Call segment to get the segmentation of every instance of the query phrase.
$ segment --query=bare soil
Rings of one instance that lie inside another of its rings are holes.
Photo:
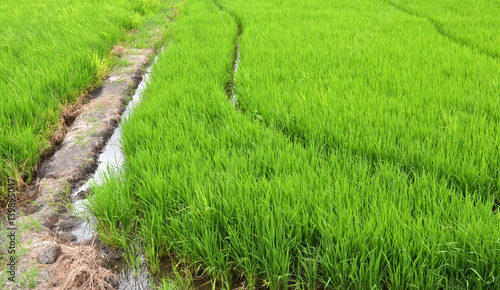
[[[59,129],[55,144],[60,143],[57,151],[42,162],[35,182],[27,186],[23,194],[24,202],[16,211],[19,244],[17,250],[19,254],[16,269],[16,283],[6,283],[7,289],[111,289],[118,287],[118,278],[104,266],[109,258],[120,258],[118,253],[92,238],[75,244],[76,238],[71,232],[85,221],[69,212],[68,206],[80,197],[71,197],[71,192],[83,184],[96,169],[98,155],[118,124],[128,101],[142,79],[143,73],[155,52],[152,48],[140,49],[117,46],[112,53],[128,62],[119,62],[128,64],[114,68],[101,87],[90,93],[85,104],[80,104],[64,115],[70,125]],[[39,254],[54,245],[61,247],[62,252],[54,264],[38,265],[36,258]],[[5,254],[4,250],[0,249],[0,254]],[[6,217],[0,217],[4,223]],[[0,276],[0,282],[5,277]]]

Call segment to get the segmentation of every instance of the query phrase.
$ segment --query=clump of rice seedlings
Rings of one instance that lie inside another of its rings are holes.
[[[459,3],[447,0],[433,1],[418,1],[384,0],[406,13],[426,19],[432,23],[438,31],[441,34],[457,44],[469,47],[474,50],[498,60],[500,57],[500,37],[498,17],[500,13],[500,7],[495,1],[487,0],[472,0],[462,1]]]
[[[142,27],[143,15],[165,6],[156,0],[132,1],[134,0],[74,1],[47,0],[49,1],[5,0],[0,5],[3,12],[0,16],[0,110],[0,205],[3,205],[6,192],[7,178],[16,179],[19,185],[29,181],[42,156],[50,151],[52,139],[59,134],[58,129],[64,122],[62,116],[65,109],[85,92],[99,84],[109,68],[111,50],[114,44],[126,40],[125,31]]]
[[[195,265],[216,284],[228,288],[235,279],[242,276],[250,287],[354,289],[381,288],[408,289],[470,288],[479,289],[497,288],[500,277],[500,223],[492,200],[482,196],[495,193],[495,149],[487,146],[490,134],[498,134],[491,125],[495,116],[492,77],[499,66],[483,55],[449,43],[428,23],[410,16],[382,2],[316,1],[220,1],[223,8],[208,0],[185,1],[177,22],[171,25],[173,42],[158,59],[141,104],[123,126],[123,151],[126,157],[125,168],[120,176],[112,174],[104,185],[95,187],[90,209],[104,235],[111,236],[120,229],[109,225],[121,225],[159,256],[170,256]],[[224,91],[231,72],[239,21],[242,26],[240,66],[236,78],[236,88],[243,110],[235,110]],[[463,185],[452,178],[464,179]]]
[[[427,17],[419,17],[381,1],[364,1],[353,3],[346,1],[317,1],[306,5],[291,0],[279,5],[272,0],[263,5],[257,1],[220,1],[244,23],[244,32],[239,46],[241,54],[240,71],[237,75],[236,93],[239,97],[239,107],[250,116],[257,111],[264,125],[289,137],[300,146],[313,145],[326,154],[344,150],[374,160],[385,160],[398,165],[407,172],[429,172],[448,181],[448,186],[465,195],[473,192],[484,200],[499,199],[500,179],[498,168],[500,161],[500,131],[497,126],[500,119],[499,87],[500,63],[498,58],[479,50],[487,34],[492,41],[483,48],[493,54],[498,47],[498,30],[494,25],[498,9],[489,4],[466,5],[445,1],[406,4],[443,22],[447,35],[443,35]],[[477,48],[456,42],[456,38],[477,44]],[[440,12],[450,6],[454,9],[439,19]],[[484,15],[485,25],[471,25],[482,21]],[[461,26],[469,26],[469,30],[460,30]]]

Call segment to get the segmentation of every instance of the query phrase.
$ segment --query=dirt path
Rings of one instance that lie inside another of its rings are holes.
[[[107,78],[101,87],[90,94],[89,101],[73,113],[75,118],[58,150],[40,166],[36,184],[32,184],[27,190],[38,196],[34,201],[16,210],[16,257],[15,284],[7,280],[11,276],[6,268],[0,275],[0,288],[5,289],[68,289],[72,287],[83,289],[93,289],[116,288],[119,280],[112,272],[105,268],[106,259],[120,258],[118,254],[100,243],[94,241],[93,236],[79,237],[74,234],[76,228],[80,227],[84,221],[70,212],[70,205],[78,199],[86,197],[86,193],[71,197],[71,193],[88,179],[97,167],[97,157],[118,124],[126,105],[142,78],[145,68],[150,62],[155,52],[153,48],[141,49],[117,46],[113,51],[120,59]],[[0,239],[3,245],[0,249],[0,255],[7,257],[7,244],[9,231],[3,229]],[[156,37],[160,37],[160,30],[156,29],[157,33]],[[2,221],[5,225],[7,218],[3,216]]]

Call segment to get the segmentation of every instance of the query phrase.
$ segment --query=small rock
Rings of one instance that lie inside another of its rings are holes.
[[[58,234],[58,238],[63,242],[73,242],[77,240],[77,238],[74,234],[63,232],[59,232]]]
[[[43,225],[48,228],[51,229],[56,226],[57,223],[59,218],[58,214],[52,213],[48,213],[43,216],[42,226]]]
[[[88,194],[89,196],[90,189],[87,189],[87,190],[80,192],[77,194],[77,198],[79,199],[83,199],[87,198]]]
[[[106,259],[111,260],[117,260],[122,258],[122,255],[116,250],[106,246],[107,247],[102,247],[101,251],[105,254]]]
[[[62,250],[60,246],[51,246],[51,247],[37,256],[37,262],[41,264],[53,264],[58,258],[61,254]]]
[[[73,228],[79,224],[79,222],[76,218],[69,216],[63,216],[59,221],[58,228],[64,230],[69,230]]]

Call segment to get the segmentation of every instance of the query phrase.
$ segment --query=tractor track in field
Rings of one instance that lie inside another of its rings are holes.
[[[235,14],[228,10],[218,1],[214,0],[215,5],[222,11],[230,15],[235,21],[237,25],[238,31],[235,41],[233,59],[229,78],[225,86],[225,93],[231,101],[234,107],[238,110],[244,110],[239,107],[237,96],[235,92],[236,80],[236,74],[238,69],[240,58],[240,42],[243,31],[243,26],[241,21]],[[437,32],[443,37],[456,44],[467,48],[494,59],[498,59],[498,55],[493,54],[459,39],[445,31],[443,25],[430,17],[423,15],[417,13],[400,6],[388,0],[379,0],[406,14],[424,19],[432,24]],[[460,179],[459,177],[449,173],[443,168],[438,176],[446,178],[446,188],[457,191],[464,196],[468,189],[473,189],[478,190],[480,189]],[[342,142],[339,140],[333,144],[324,147],[320,150],[321,154],[328,156],[338,150],[349,150],[353,156],[370,159],[375,164],[381,160],[379,156],[358,151],[347,148],[343,148]],[[409,163],[399,167],[401,171],[405,173],[407,177],[407,182],[410,187],[422,172],[426,171],[425,167],[419,164]],[[306,148],[309,142],[305,136],[296,135],[298,131],[292,130],[284,127],[279,133],[288,138],[293,143]],[[383,158],[383,160],[396,164],[401,161],[397,158]],[[493,191],[496,191],[496,185],[491,185],[494,187]],[[500,200],[496,202],[500,205]]]
[[[236,75],[238,68],[240,57],[240,51],[239,46],[242,34],[243,34],[243,27],[240,19],[224,7],[221,3],[216,0],[214,0],[214,4],[222,11],[228,14],[233,18],[237,25],[238,31],[237,35],[235,39],[234,50],[231,69],[229,73],[229,77],[225,86],[225,92],[228,98],[232,103],[236,110],[240,110],[235,92],[236,80]],[[288,130],[288,128],[284,128],[280,131],[275,131],[278,133],[289,139],[293,144],[296,144],[306,149],[309,143],[304,136],[296,135],[300,131]],[[324,146],[320,153],[325,158],[337,150],[342,150],[342,142],[338,141],[334,144],[329,146]],[[410,165],[401,167],[403,172],[407,175],[407,179],[408,185],[414,184],[417,172]],[[367,158],[372,160],[373,164],[377,164],[377,157],[373,156],[369,158],[365,152],[358,152],[351,150],[349,150],[354,157]],[[388,162],[397,163],[397,160],[390,160]],[[393,4],[384,0],[380,0],[391,5]],[[271,129],[268,125],[262,124],[265,127]]]
[[[214,0],[214,4],[222,11],[228,14],[233,18],[237,25],[237,34],[235,39],[234,50],[232,61],[231,69],[229,73],[229,77],[226,83],[225,88],[225,92],[228,97],[235,108],[238,109],[238,102],[235,92],[236,78],[236,74],[238,69],[240,58],[240,48],[239,46],[242,34],[243,34],[243,26],[241,20],[235,15],[229,11],[216,0]]]
[[[461,39],[446,31],[443,24],[429,16],[420,14],[420,13],[413,11],[402,6],[392,2],[388,0],[379,0],[408,15],[424,19],[433,25],[434,29],[443,37],[456,44],[460,46],[468,48],[473,51],[475,51],[482,55],[498,60],[500,57],[500,55],[497,54],[476,46],[468,42]]]

